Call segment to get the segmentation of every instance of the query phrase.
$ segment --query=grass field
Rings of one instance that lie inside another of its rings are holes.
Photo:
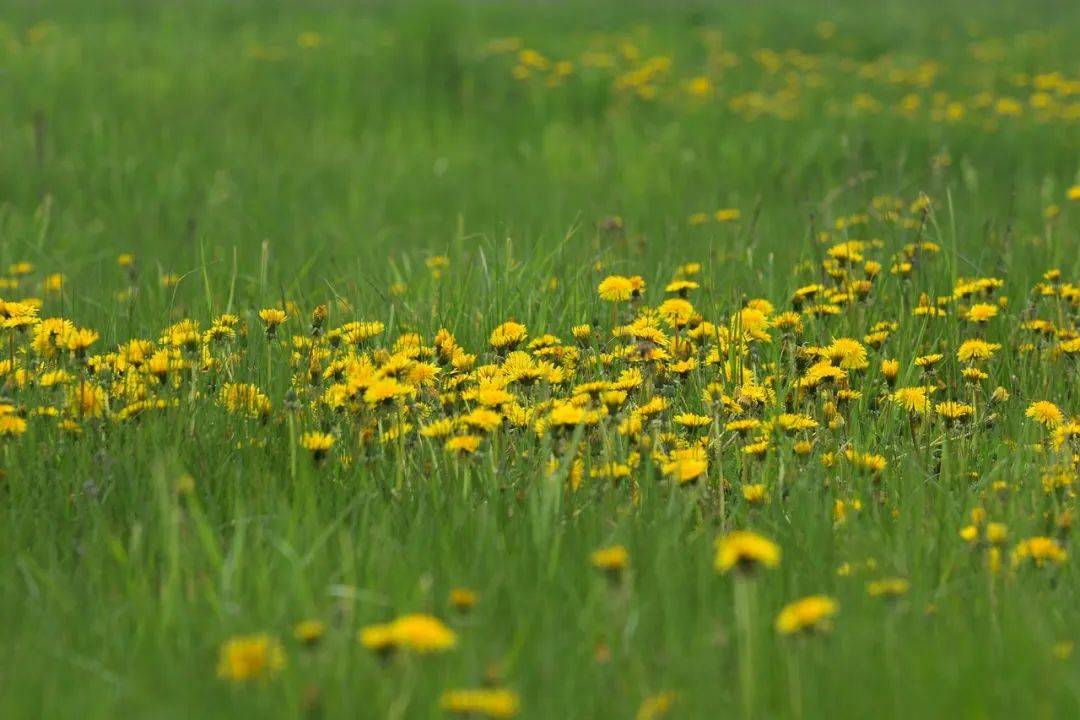
[[[1071,718],[1080,716],[1080,577],[1074,533],[1080,433],[1080,63],[1078,3],[862,2],[280,2],[8,0],[0,20],[0,718],[428,717],[623,718]]]

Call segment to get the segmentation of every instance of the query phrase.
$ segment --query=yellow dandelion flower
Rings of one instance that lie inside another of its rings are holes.
[[[284,310],[273,308],[259,310],[258,316],[263,322],[268,334],[273,334],[277,327],[284,323],[287,319],[287,315]]]
[[[309,619],[300,622],[295,625],[293,629],[293,635],[296,640],[305,645],[312,646],[318,643],[326,633],[326,624],[319,620],[313,619]]]
[[[1048,428],[1054,428],[1060,425],[1064,422],[1064,417],[1062,412],[1054,403],[1047,401],[1035,401],[1030,404],[1025,412],[1026,417],[1032,419]]]
[[[465,612],[474,608],[478,601],[478,597],[475,592],[467,588],[458,587],[451,590],[448,597],[448,601],[451,607],[460,612]]]
[[[965,319],[971,322],[978,323],[984,323],[998,315],[998,306],[986,303],[982,303],[971,306],[965,315]]]
[[[334,436],[328,433],[320,432],[307,432],[302,436],[301,443],[302,447],[311,452],[313,457],[317,461],[321,461],[333,446],[335,442]]]
[[[594,551],[590,556],[590,562],[596,568],[603,571],[611,573],[619,573],[627,567],[629,559],[629,554],[625,547],[621,545],[615,545],[603,548]]]
[[[493,330],[489,338],[489,344],[496,350],[511,350],[518,346],[527,337],[527,330],[525,325],[513,321],[509,321],[500,325]]]
[[[1035,536],[1021,541],[1014,549],[1012,555],[1012,565],[1016,567],[1028,562],[1038,567],[1042,567],[1046,565],[1060,565],[1065,563],[1068,558],[1067,552],[1052,538],[1041,536]]]
[[[478,448],[482,438],[476,435],[462,435],[451,438],[445,442],[444,447],[448,452],[460,455],[473,454]]]
[[[785,606],[777,616],[774,624],[777,632],[783,635],[791,635],[799,633],[827,632],[831,627],[831,620],[837,613],[839,609],[837,602],[833,599],[824,595],[815,595],[800,599]]]
[[[629,277],[618,275],[611,275],[602,280],[597,289],[600,297],[604,300],[610,302],[622,302],[630,300],[634,294],[634,285]]]
[[[744,499],[751,504],[763,504],[768,501],[769,497],[766,487],[764,483],[751,484],[743,485],[741,489],[741,493]]]
[[[219,650],[219,658],[217,670],[219,677],[235,682],[244,682],[274,675],[285,666],[285,653],[279,641],[264,632],[252,635],[233,637],[224,643]]]
[[[779,565],[781,554],[779,546],[765,537],[750,531],[734,531],[717,540],[714,564],[717,571],[725,573],[735,568],[745,572],[758,567],[773,568]]]
[[[924,386],[898,388],[891,396],[892,402],[910,413],[918,415],[926,414],[930,406],[929,393],[934,389]]]
[[[410,614],[398,618],[391,623],[391,630],[395,645],[422,654],[427,654],[441,652],[454,648],[457,643],[457,635],[439,620],[433,616],[421,614]]]

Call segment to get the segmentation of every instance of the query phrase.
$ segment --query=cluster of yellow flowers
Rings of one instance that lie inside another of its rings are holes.
[[[880,216],[846,218],[841,237],[823,236],[819,261],[795,270],[817,276],[782,299],[750,298],[726,313],[693,301],[708,288],[699,263],[684,263],[658,290],[641,275],[597,274],[593,293],[597,318],[553,334],[511,318],[485,327],[486,340],[470,346],[445,327],[428,336],[409,329],[392,336],[383,320],[369,319],[332,323],[328,304],[304,313],[295,303],[200,320],[182,318],[155,335],[104,346],[103,333],[50,313],[52,276],[33,282],[34,268],[25,262],[11,266],[4,283],[15,298],[0,300],[0,446],[26,442],[94,442],[153,413],[176,417],[199,407],[247,442],[266,445],[287,428],[296,448],[307,450],[314,473],[346,473],[367,455],[421,452],[451,465],[504,455],[567,492],[615,492],[637,505],[646,484],[703,497],[753,512],[811,481],[823,482],[837,534],[868,503],[898,514],[890,487],[895,467],[915,463],[927,477],[939,472],[942,447],[970,448],[989,433],[1002,433],[1003,452],[1022,451],[1039,468],[1028,529],[1014,542],[1002,518],[1015,485],[999,478],[983,484],[960,537],[996,576],[1008,556],[1010,572],[1044,572],[1065,562],[1080,451],[1080,422],[1068,394],[1015,398],[1018,383],[1004,365],[1025,364],[1026,387],[1053,388],[1055,376],[1075,379],[1080,355],[1080,287],[1056,270],[1045,271],[1021,302],[1010,302],[1004,277],[956,277],[946,289],[932,270],[943,254],[914,221],[905,225],[914,235],[891,248],[882,239],[853,240],[852,232],[874,221],[929,212],[925,195],[909,205],[874,200]],[[359,643],[380,655],[441,653],[457,646],[457,633],[434,616],[413,614],[360,629]],[[275,674],[286,664],[282,645],[268,634],[233,638],[221,647],[218,674],[236,682]],[[756,533],[736,530],[718,540],[714,567],[745,579],[780,563],[781,547]],[[811,594],[778,610],[774,628],[784,635],[826,632],[840,609],[832,597]],[[517,695],[502,689],[448,691],[441,703],[448,712],[508,718],[518,712]],[[589,561],[616,584],[630,565],[625,546],[596,549]],[[909,591],[906,577],[869,578],[865,591],[872,597],[899,598]],[[316,621],[298,625],[294,634],[302,644],[317,644],[325,629]],[[459,588],[450,604],[463,611],[476,603],[475,594]],[[450,263],[441,257],[428,268],[441,278]],[[889,424],[892,436],[865,431],[875,423]],[[844,563],[837,575],[848,576],[859,566]],[[978,456],[967,463],[976,471],[987,468]],[[22,291],[45,289],[45,299]]]
[[[670,54],[649,54],[634,36],[596,36],[576,57],[554,60],[515,37],[494,39],[485,46],[483,56],[511,57],[510,72],[519,81],[551,89],[563,88],[577,76],[584,82],[606,81],[618,97],[676,104],[711,104],[748,119],[766,116],[788,121],[823,111],[830,116],[864,116],[888,113],[898,118],[923,122],[958,124],[993,132],[1003,122],[1074,123],[1080,120],[1080,78],[1057,71],[1031,73],[1011,71],[1002,60],[1008,54],[1004,42],[973,44],[971,58],[950,63],[934,58],[886,55],[870,60],[854,56],[830,34],[820,34],[820,48],[815,51],[764,47],[736,52],[717,31],[703,30],[698,34],[705,56],[691,67],[679,66]],[[956,62],[979,68],[980,72],[948,73]],[[986,72],[992,73],[996,82],[986,83]]]
[[[939,245],[921,238],[903,244],[888,255],[883,241],[849,239],[826,241],[817,282],[797,288],[787,300],[749,299],[727,316],[707,318],[691,300],[700,289],[698,262],[680,266],[656,304],[646,304],[647,282],[640,276],[609,275],[598,280],[597,299],[611,308],[607,328],[600,320],[571,327],[567,338],[508,320],[491,328],[485,347],[465,347],[448,328],[427,337],[404,331],[389,340],[382,320],[355,320],[331,327],[326,304],[304,315],[293,302],[254,313],[262,339],[248,339],[251,322],[227,313],[204,325],[193,319],[179,320],[152,338],[136,338],[102,349],[100,333],[59,316],[42,317],[42,298],[0,299],[0,320],[7,357],[0,361],[0,439],[45,438],[55,427],[69,436],[135,421],[146,413],[176,413],[193,404],[217,406],[243,423],[292,424],[301,430],[296,441],[320,464],[332,458],[345,468],[377,446],[402,452],[417,443],[434,443],[458,458],[507,444],[542,467],[576,491],[588,480],[625,486],[635,498],[646,465],[682,486],[706,480],[724,492],[742,475],[737,492],[748,504],[763,504],[783,489],[783,479],[755,477],[750,464],[778,455],[802,466],[815,458],[828,469],[850,468],[833,480],[838,524],[856,507],[859,476],[881,485],[901,446],[870,448],[844,431],[854,416],[903,417],[918,456],[948,437],[973,438],[1013,407],[1008,378],[996,367],[1006,341],[1010,355],[1047,374],[1074,373],[1080,348],[1076,325],[1080,288],[1051,269],[1032,289],[1020,315],[1013,315],[1000,277],[957,278],[949,293],[932,293],[922,287],[921,271],[940,255]],[[1044,488],[1051,494],[1072,493],[1080,422],[1048,397],[1027,398],[1025,416],[1046,435],[1035,447],[1045,457]],[[260,377],[249,357],[260,344],[266,349],[266,373]],[[26,278],[34,268],[23,262],[10,268],[11,278]],[[287,390],[270,383],[285,372],[290,377]],[[911,205],[914,212],[927,206],[923,197]]]
[[[451,651],[457,644],[457,634],[435,616],[423,614],[410,614],[398,618],[389,623],[364,627],[358,633],[358,642],[387,661],[395,651],[429,655]],[[266,633],[231,637],[219,647],[218,676],[237,684],[272,678],[286,667],[286,654],[283,644],[276,638]],[[520,702],[517,692],[506,688],[486,687],[448,690],[440,699],[440,708],[448,714],[493,718],[512,718],[520,713]],[[297,623],[293,630],[295,641],[309,649],[315,648],[323,639],[328,629],[321,620],[309,619]],[[450,593],[449,603],[461,612],[468,612],[476,602],[476,595],[466,588],[458,588]]]

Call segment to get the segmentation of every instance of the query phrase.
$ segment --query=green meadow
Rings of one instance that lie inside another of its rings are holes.
[[[1080,448],[1080,82],[1080,5],[1063,2],[651,2],[8,0],[0,12],[0,718],[10,718],[914,718],[1068,718],[1080,715],[1080,581],[1074,525]]]

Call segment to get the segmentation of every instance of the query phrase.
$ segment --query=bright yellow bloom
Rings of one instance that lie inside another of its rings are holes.
[[[926,414],[930,406],[928,394],[932,389],[925,386],[910,387],[900,388],[891,394],[891,399],[894,403],[910,413],[920,415]]]
[[[489,338],[489,344],[496,350],[512,349],[521,343],[527,337],[527,330],[525,325],[513,321],[509,321],[500,325],[493,330]]]
[[[311,452],[316,460],[321,460],[333,446],[335,442],[334,436],[328,433],[318,432],[307,432],[302,436],[301,445],[307,450]]]
[[[378,405],[384,403],[389,403],[397,399],[411,396],[416,392],[413,386],[400,382],[392,377],[372,382],[363,393],[363,400],[370,405]]]
[[[235,682],[243,682],[274,675],[285,666],[285,653],[279,641],[265,633],[253,634],[255,635],[232,637],[220,647],[217,671],[219,677]]]
[[[482,439],[479,435],[463,435],[451,438],[444,443],[444,448],[449,452],[460,454],[470,454],[475,452],[478,448]]]
[[[804,598],[786,605],[776,617],[775,626],[778,633],[785,635],[790,635],[802,632],[827,631],[830,627],[832,619],[839,610],[836,600],[821,594]]]
[[[25,419],[14,414],[0,413],[0,437],[16,437],[21,435],[26,432],[27,427],[27,423]]]
[[[453,649],[457,643],[457,635],[434,616],[420,614],[410,614],[398,618],[388,624],[368,626],[361,630],[359,636],[360,642],[369,649],[380,650],[393,647],[411,650],[420,654],[431,654]]]
[[[986,303],[980,303],[972,306],[965,315],[966,320],[977,323],[982,323],[986,322],[994,317],[998,314],[998,306]]]
[[[974,407],[970,404],[952,401],[938,402],[934,408],[936,413],[948,422],[953,422],[965,419],[972,416],[974,412]]]
[[[1041,567],[1048,564],[1059,565],[1064,564],[1068,557],[1067,553],[1054,538],[1042,536],[1035,536],[1022,541],[1014,548],[1012,556],[1012,565],[1016,567],[1029,561],[1037,567]]]
[[[750,570],[759,566],[773,568],[779,565],[781,554],[780,547],[770,540],[756,533],[749,531],[734,531],[717,540],[714,565],[717,571],[725,573],[734,568]]]
[[[285,322],[288,318],[284,310],[273,308],[268,308],[259,311],[258,315],[263,322],[268,332],[274,329]]]
[[[611,302],[621,302],[630,300],[634,292],[634,286],[630,279],[626,277],[618,275],[613,275],[605,278],[598,286],[598,293],[603,300]]]
[[[979,339],[971,339],[964,342],[960,345],[957,351],[957,359],[963,362],[969,362],[975,360],[983,360],[991,358],[996,351],[1000,349],[1000,344],[987,342]]]
[[[868,364],[866,348],[859,342],[851,338],[839,338],[834,341],[825,351],[830,360],[838,367],[845,370],[854,370],[866,368]]]
[[[621,545],[613,545],[613,546],[602,548],[595,551],[590,555],[590,560],[593,566],[598,569],[610,572],[618,572],[624,570],[628,563],[629,556],[625,547]]]
[[[764,504],[768,499],[768,493],[764,483],[751,484],[743,485],[741,489],[741,494],[746,501],[751,504]]]
[[[69,408],[74,415],[79,418],[96,418],[104,415],[107,407],[108,397],[103,389],[91,383],[83,382],[74,387],[69,394]]]
[[[708,461],[703,451],[697,448],[692,448],[682,451],[675,451],[668,462],[664,463],[662,470],[665,475],[674,479],[681,485],[694,481],[706,473],[708,469]]]
[[[1037,401],[1030,404],[1025,413],[1026,417],[1032,419],[1046,427],[1050,428],[1054,428],[1062,424],[1064,420],[1063,412],[1053,403],[1048,401]]]
[[[895,381],[898,374],[900,366],[898,361],[894,359],[886,359],[881,362],[881,371],[882,375],[890,385]]]

